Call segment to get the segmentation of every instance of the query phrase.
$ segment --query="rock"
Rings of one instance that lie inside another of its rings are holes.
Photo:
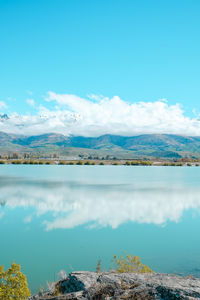
[[[72,272],[67,278],[56,283],[55,288],[60,294],[60,296],[56,296],[47,293],[42,296],[33,296],[28,299],[33,300],[47,299],[56,300],[65,300],[69,299],[78,300],[89,299],[93,300],[108,299],[127,299],[140,300],[144,299],[149,300],[153,299],[160,300],[164,300],[173,299],[171,300],[185,299],[189,300],[196,299],[200,299],[200,279],[191,277],[192,276],[185,277],[166,274],[154,273],[147,273],[143,274],[135,273],[113,273],[107,272],[103,273],[85,272]]]

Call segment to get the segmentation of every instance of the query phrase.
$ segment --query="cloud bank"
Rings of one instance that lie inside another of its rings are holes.
[[[101,96],[91,95],[84,99],[75,95],[63,94],[57,94],[53,92],[49,92],[45,100],[44,104],[39,106],[35,115],[21,115],[14,113],[10,115],[8,120],[0,120],[0,131],[11,133],[30,135],[34,135],[53,132],[68,135],[78,135],[95,137],[105,134],[111,134],[129,136],[141,134],[160,133],[176,134],[196,136],[200,136],[200,122],[197,117],[190,118],[185,115],[179,104],[173,105],[169,105],[166,100],[160,100],[153,102],[146,102],[130,103],[123,100],[116,96],[109,98]],[[32,106],[36,105],[32,98],[26,101]],[[4,107],[0,103],[0,110]],[[47,108],[51,103],[51,109]]]

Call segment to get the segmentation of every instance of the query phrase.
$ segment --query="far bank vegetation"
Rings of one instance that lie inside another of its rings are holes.
[[[122,165],[129,166],[189,166],[187,167],[196,166],[200,166],[200,160],[190,158],[172,159],[168,160],[166,159],[164,160],[160,158],[155,159],[151,158],[146,158],[146,157],[139,159],[138,158],[132,159],[120,159],[116,157],[111,155],[107,155],[104,157],[88,155],[89,156],[79,155],[71,159],[64,158],[64,159],[55,153],[50,155],[44,156],[46,155],[40,155],[36,153],[26,153],[22,154],[14,152],[6,155],[0,154],[0,164],[11,164],[18,165],[22,164],[27,165],[83,165],[87,166],[100,165],[109,165],[118,166]]]

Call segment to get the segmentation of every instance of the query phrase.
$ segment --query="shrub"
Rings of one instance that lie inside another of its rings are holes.
[[[128,161],[126,161],[125,165],[130,166],[132,164]]]
[[[65,162],[64,161],[60,161],[59,164],[60,165],[65,165]]]
[[[104,162],[100,162],[99,166],[100,165],[104,165]]]
[[[79,165],[83,165],[83,162],[81,161],[79,161],[75,164]]]
[[[133,161],[129,163],[132,165],[139,165],[140,163],[140,161]]]
[[[28,299],[29,295],[30,297],[30,292],[28,286],[27,280],[25,275],[21,272],[21,268],[20,265],[16,264],[13,262],[8,270],[4,271],[4,270],[3,266],[0,266],[0,299],[2,299],[9,300],[7,299],[23,300]]]
[[[141,161],[140,163],[141,165],[145,165],[149,166],[153,164],[152,163],[151,161]]]
[[[11,162],[13,163],[11,164],[22,164],[22,161],[17,160],[15,160]]]
[[[87,161],[83,164],[87,165],[91,165],[90,161]]]
[[[183,163],[179,162],[178,163],[172,162],[166,162],[162,165],[165,166],[183,166]]]
[[[39,161],[39,165],[43,165],[45,163],[43,161]]]
[[[50,162],[48,161],[44,164],[49,165],[50,165]]]
[[[119,258],[115,255],[112,260],[117,267],[117,272],[122,273],[128,272],[131,273],[149,273],[154,272],[146,265],[141,264],[140,259],[141,258],[137,256],[133,256],[129,254],[126,254],[125,257],[122,256]]]
[[[0,161],[0,164],[5,164],[5,161]]]

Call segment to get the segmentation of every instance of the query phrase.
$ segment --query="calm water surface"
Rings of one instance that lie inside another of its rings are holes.
[[[102,268],[107,271],[112,265],[111,260],[114,254],[121,255],[123,250],[134,255],[139,255],[143,263],[147,264],[155,271],[200,275],[200,168],[191,167],[154,167],[100,166],[53,166],[1,165],[0,170],[0,264],[8,267],[13,260],[17,263],[21,264],[23,272],[27,275],[30,288],[34,292],[38,290],[41,285],[46,285],[46,281],[53,281],[57,278],[57,274],[62,268],[68,272],[75,270],[95,270],[99,258],[102,262]]]

